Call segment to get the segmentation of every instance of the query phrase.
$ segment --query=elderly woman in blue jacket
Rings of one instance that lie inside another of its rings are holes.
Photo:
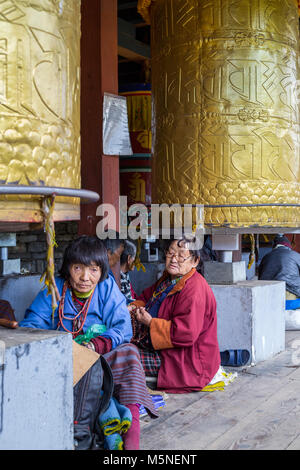
[[[129,408],[132,414],[132,432],[127,431],[126,442],[124,438],[125,449],[137,449],[139,445],[139,413],[138,404],[144,405],[151,417],[155,417],[156,413],[145,383],[145,376],[140,362],[138,350],[130,341],[132,337],[132,329],[130,315],[126,305],[126,300],[112,276],[108,274],[109,266],[106,248],[100,239],[94,237],[82,236],[72,242],[66,249],[59,277],[55,278],[56,283],[61,299],[53,315],[51,297],[45,290],[41,290],[25,313],[24,320],[19,323],[20,327],[61,330],[71,334],[74,340],[104,356],[111,367],[118,401]]]

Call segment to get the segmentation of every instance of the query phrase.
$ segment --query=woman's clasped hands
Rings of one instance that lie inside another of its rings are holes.
[[[128,308],[130,312],[134,315],[137,321],[149,327],[152,319],[152,317],[149,313],[145,308],[146,307],[138,307],[134,305],[129,305]]]

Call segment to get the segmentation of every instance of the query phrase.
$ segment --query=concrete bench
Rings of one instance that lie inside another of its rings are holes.
[[[26,328],[19,328],[14,330],[0,327],[0,450],[73,450],[73,381],[72,340],[71,335],[66,333]]]
[[[285,282],[277,281],[257,281],[242,281],[234,284],[222,285],[210,285],[214,293],[217,303],[218,338],[220,351],[231,349],[247,349],[251,355],[251,363],[254,364],[271,358],[285,349]]]

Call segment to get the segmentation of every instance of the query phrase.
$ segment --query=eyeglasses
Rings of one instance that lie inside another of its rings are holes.
[[[190,256],[185,258],[181,255],[174,252],[169,251],[165,251],[165,255],[167,258],[171,258],[175,257],[175,258],[178,262],[179,263],[183,263],[190,258],[191,258],[191,254]]]

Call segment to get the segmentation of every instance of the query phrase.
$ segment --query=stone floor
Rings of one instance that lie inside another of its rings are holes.
[[[166,400],[166,406],[160,410],[160,417],[154,421],[146,417],[141,418],[141,450],[223,450],[227,449],[238,450],[246,449],[275,450],[300,450],[300,331],[286,331],[286,350],[271,359],[252,366],[236,368],[224,368],[228,371],[238,372],[237,378],[225,388],[224,392],[217,391],[210,393],[197,393],[176,395],[168,394]]]

